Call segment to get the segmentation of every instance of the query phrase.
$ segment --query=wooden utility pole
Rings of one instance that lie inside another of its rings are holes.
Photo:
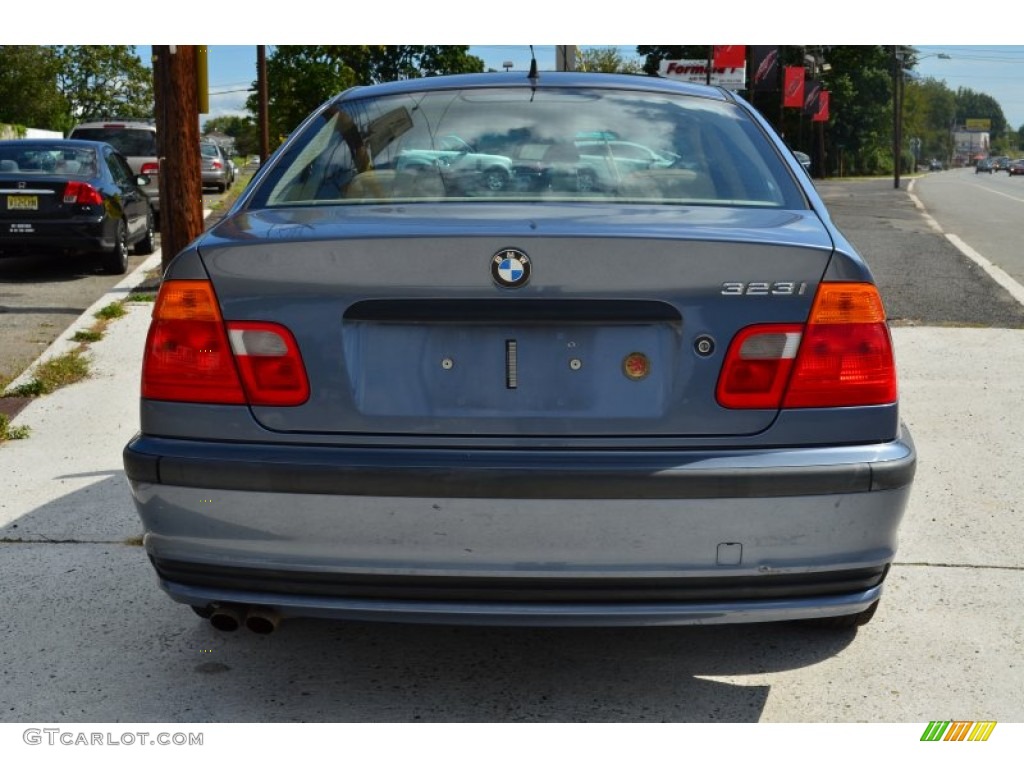
[[[160,220],[162,267],[165,271],[174,256],[203,231],[201,165],[199,146],[197,67],[197,46],[153,45],[153,59],[158,143],[160,155],[159,179],[161,208]]]

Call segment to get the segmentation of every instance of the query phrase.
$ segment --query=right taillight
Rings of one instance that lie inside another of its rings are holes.
[[[70,181],[66,183],[63,195],[63,202],[66,204],[89,205],[103,205],[103,198],[99,191],[89,183],[77,181]]]
[[[816,408],[873,405],[896,402],[897,381],[891,340],[880,295],[873,284],[825,282],[820,284],[806,325],[770,325],[745,327],[731,343],[718,384],[717,397],[720,404],[729,408]]]
[[[141,174],[149,176],[156,175],[159,171],[159,164],[156,162],[146,162],[141,165],[140,172]]]

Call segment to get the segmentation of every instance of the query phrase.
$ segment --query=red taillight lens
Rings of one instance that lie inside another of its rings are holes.
[[[204,280],[171,280],[163,283],[159,291],[146,344],[142,373],[142,398],[190,402],[245,404],[245,398],[212,285]]]
[[[891,403],[897,401],[897,380],[891,340],[881,299],[874,285],[855,283],[822,283],[819,287],[792,379],[782,406],[790,408],[853,406]]]
[[[259,322],[229,322],[228,329],[231,346],[237,362],[248,401],[251,405],[284,406],[298,405],[308,400],[309,388],[302,359],[293,336],[285,327],[276,324]]]
[[[147,162],[142,164],[140,171],[141,174],[149,176],[156,175],[159,171],[159,164],[155,162]]]
[[[63,195],[63,202],[67,204],[90,205],[103,205],[103,198],[99,191],[94,187],[86,182],[74,181],[70,181],[66,183]]]
[[[803,326],[798,324],[772,324],[745,328],[738,333],[730,346],[717,389],[717,399],[723,407],[748,409],[767,408],[778,408],[786,387],[800,343]]]
[[[168,280],[160,288],[147,341],[142,371],[142,397],[149,399],[207,403],[282,406],[298,405],[308,399],[309,387],[302,359],[293,335],[281,325],[259,322],[223,322],[212,284],[204,280]]]
[[[223,167],[221,162],[218,160],[212,160],[211,163],[211,167],[215,170],[219,170]]]
[[[734,339],[728,351],[716,393],[720,405],[729,408],[799,408],[856,406],[891,403],[897,400],[897,382],[891,341],[880,296],[873,285],[857,283],[821,283],[806,326],[794,325],[769,325],[744,328]]]

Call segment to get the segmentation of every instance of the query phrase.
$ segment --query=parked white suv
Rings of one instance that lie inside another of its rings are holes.
[[[159,162],[155,122],[138,118],[118,119],[114,118],[80,123],[71,132],[68,138],[107,142],[113,146],[127,159],[133,173],[150,177],[150,183],[141,188],[149,199],[155,218],[159,221],[160,210],[159,189]]]

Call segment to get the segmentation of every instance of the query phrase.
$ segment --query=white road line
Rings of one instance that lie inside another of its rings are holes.
[[[1024,306],[1024,286],[999,267],[971,247],[956,235],[944,232],[939,224],[927,212],[923,204],[912,192],[915,179],[908,184],[908,194],[916,207],[920,210],[923,217],[930,227],[942,234],[962,253],[983,269],[993,279],[1004,288],[1020,303]],[[1012,199],[1024,201],[1003,193],[995,192]]]

